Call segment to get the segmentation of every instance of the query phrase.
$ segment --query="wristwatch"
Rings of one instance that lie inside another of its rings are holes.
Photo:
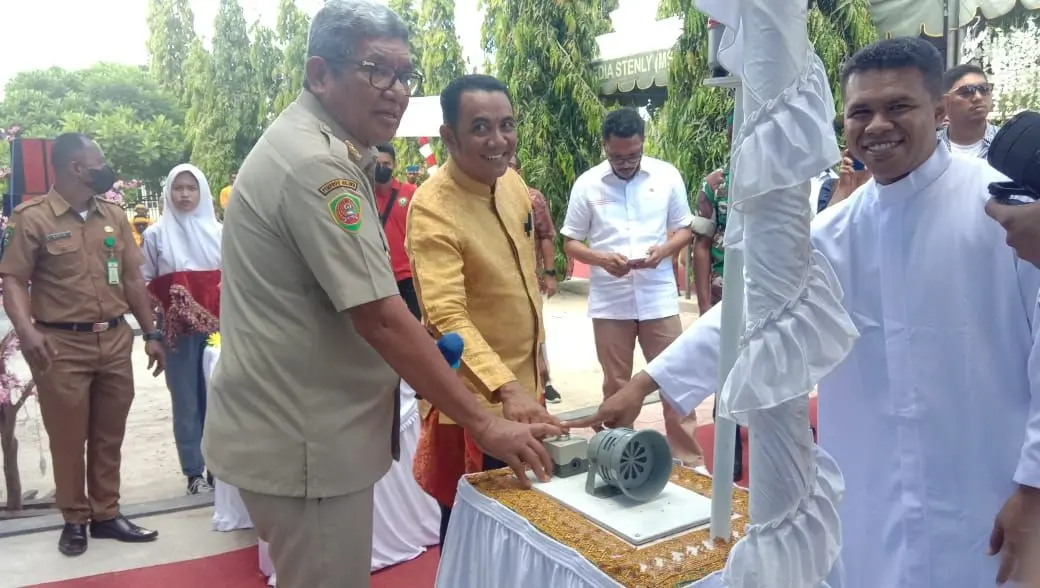
[[[143,334],[143,340],[147,342],[154,341],[161,342],[163,338],[162,332],[157,329],[151,332]]]
[[[555,269],[545,269],[543,268],[540,273],[544,276],[555,278],[557,273]]]

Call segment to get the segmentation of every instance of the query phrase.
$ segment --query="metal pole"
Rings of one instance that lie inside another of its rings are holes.
[[[947,69],[955,67],[959,64],[960,37],[959,39],[961,29],[959,20],[960,0],[945,0],[944,9],[944,15],[946,28],[945,33]]]
[[[745,329],[744,302],[743,254],[737,250],[725,251],[720,335],[718,392],[720,392],[737,358],[740,338]],[[733,488],[732,475],[734,464],[736,425],[733,421],[717,416],[715,420],[712,502],[710,531],[712,539],[718,538],[731,541],[731,525]],[[708,85],[735,89],[735,104],[732,137],[738,137],[743,121],[743,112],[739,78],[725,78],[725,82],[709,80]],[[727,196],[732,202],[732,192]]]

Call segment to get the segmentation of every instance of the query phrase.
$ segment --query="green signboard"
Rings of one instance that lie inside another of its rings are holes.
[[[644,53],[611,60],[601,61],[596,64],[602,81],[601,94],[606,95],[631,92],[635,90],[646,90],[654,86],[663,88],[667,87],[669,63],[672,55],[672,49]]]

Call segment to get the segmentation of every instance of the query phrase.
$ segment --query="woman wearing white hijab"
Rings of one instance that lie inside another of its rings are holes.
[[[172,398],[174,433],[182,470],[187,479],[188,494],[212,491],[212,481],[203,476],[205,467],[201,446],[206,407],[206,389],[202,361],[208,336],[219,329],[220,244],[222,227],[216,219],[212,194],[204,174],[194,166],[184,163],[171,170],[165,182],[163,211],[157,223],[145,231],[142,245],[145,261],[142,272],[152,296],[161,304],[167,363],[166,379]]]

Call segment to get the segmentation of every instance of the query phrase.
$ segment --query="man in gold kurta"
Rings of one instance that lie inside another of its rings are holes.
[[[464,350],[459,373],[466,385],[490,411],[513,421],[559,423],[542,405],[537,356],[544,337],[534,250],[535,238],[528,187],[508,165],[516,147],[516,122],[505,85],[491,76],[469,75],[452,82],[441,94],[444,123],[440,133],[451,154],[448,163],[417,190],[409,212],[406,243],[422,311],[435,337],[454,331],[464,339]],[[459,477],[466,473],[504,467],[503,463],[482,453],[460,427],[434,409],[426,415],[414,466],[418,484],[439,502],[442,508],[441,541],[442,547]]]

